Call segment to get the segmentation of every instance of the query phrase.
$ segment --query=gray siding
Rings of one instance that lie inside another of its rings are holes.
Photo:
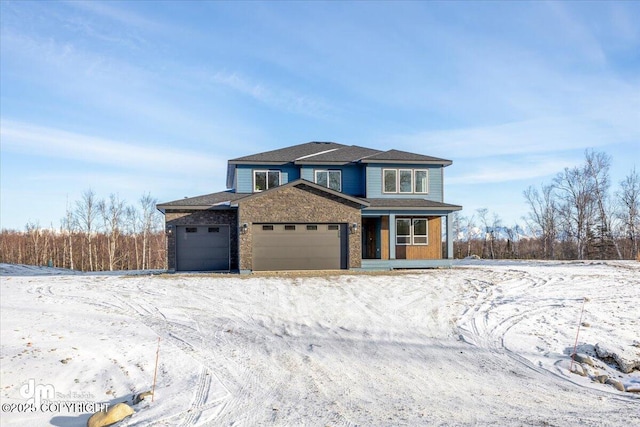
[[[443,197],[443,175],[441,166],[427,165],[386,164],[382,165],[367,165],[366,172],[366,198],[421,198],[440,202],[444,202]],[[382,173],[383,169],[425,169],[429,170],[428,182],[429,190],[429,194],[419,194],[383,193],[382,188]]]

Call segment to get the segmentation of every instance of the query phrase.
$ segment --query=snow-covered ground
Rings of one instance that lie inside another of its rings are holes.
[[[577,352],[595,355],[594,346],[604,341],[640,355],[640,262],[504,262],[466,261],[451,269],[371,274],[288,274],[284,276],[72,274],[63,270],[1,265],[1,425],[84,426],[90,414],[60,403],[80,401],[119,402],[152,387],[158,340],[160,336],[159,364],[155,399],[137,404],[134,416],[120,424],[130,426],[297,425],[493,425],[622,426],[640,425],[640,393],[627,392],[568,372],[581,314],[584,305]],[[589,369],[589,375],[605,374],[622,382],[628,390],[640,389],[640,370],[625,374],[593,357],[596,366]],[[50,384],[55,391],[54,405],[28,413],[15,411]]]

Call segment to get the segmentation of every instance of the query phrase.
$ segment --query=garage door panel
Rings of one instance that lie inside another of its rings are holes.
[[[204,271],[229,270],[229,226],[219,226],[200,225],[196,226],[180,226],[176,227],[176,248],[177,270],[182,271]]]
[[[253,269],[257,271],[264,270],[297,270],[320,269],[337,269],[344,268],[345,236],[342,225],[313,224],[297,224],[293,225],[275,224],[264,225],[258,224],[253,226]]]

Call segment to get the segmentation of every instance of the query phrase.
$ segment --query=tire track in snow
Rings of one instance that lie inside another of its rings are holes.
[[[195,353],[197,348],[188,338],[184,338],[179,331],[186,332],[187,335],[195,333],[200,336],[200,328],[197,322],[187,317],[195,326],[188,325],[178,319],[174,309],[171,316],[167,316],[155,305],[145,302],[141,302],[139,298],[135,302],[124,299],[121,295],[113,294],[114,298],[126,305],[135,313],[137,320],[153,331],[157,335],[172,343],[201,365],[201,370],[198,376],[193,397],[187,409],[164,420],[173,419],[177,417],[182,419],[179,426],[197,426],[204,412],[222,405],[224,400],[230,396],[229,390]],[[214,396],[209,399],[212,389],[212,378],[216,379],[218,385],[223,388],[224,392],[222,396]],[[151,295],[164,295],[160,294],[147,293]]]

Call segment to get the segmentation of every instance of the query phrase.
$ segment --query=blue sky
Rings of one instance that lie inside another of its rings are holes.
[[[145,191],[162,202],[224,190],[227,159],[314,140],[409,151],[454,160],[445,171],[445,202],[464,205],[464,216],[484,207],[499,214],[508,226],[520,221],[527,211],[521,192],[530,185],[546,184],[565,167],[580,164],[588,147],[612,155],[611,180],[616,184],[640,161],[640,2],[148,2],[46,2],[1,0],[0,65],[1,228],[23,229],[27,221],[39,221],[42,227],[58,226],[68,204],[80,199],[83,190],[91,188],[104,199],[114,192],[133,205]]]

